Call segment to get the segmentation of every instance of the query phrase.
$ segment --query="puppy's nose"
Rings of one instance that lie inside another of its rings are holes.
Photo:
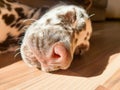
[[[53,47],[53,51],[51,57],[52,59],[53,57],[53,62],[56,62],[60,63],[61,70],[62,69],[66,69],[67,68],[69,63],[71,62],[71,58],[70,53],[67,49],[63,43],[56,43]],[[54,61],[54,60],[55,60],[56,61]]]
[[[41,64],[41,66],[42,70],[47,71],[52,71],[60,69],[67,69],[70,65],[72,60],[71,55],[69,51],[65,46],[63,43],[59,42],[57,43],[55,43],[49,51],[48,49],[48,52],[44,59],[40,58],[38,60]]]

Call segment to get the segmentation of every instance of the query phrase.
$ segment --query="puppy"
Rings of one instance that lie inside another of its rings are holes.
[[[76,54],[78,54],[83,53],[89,49],[89,41],[92,31],[91,22],[85,10],[81,7],[80,7],[73,5],[61,5],[63,6],[59,6],[52,9],[45,14],[38,20],[31,24],[27,29],[23,40],[22,43],[20,51],[21,51],[21,55],[23,59],[29,66],[33,66],[37,67],[46,72],[53,71],[61,69],[64,69],[62,70],[69,68],[70,65],[73,59],[74,52]]]

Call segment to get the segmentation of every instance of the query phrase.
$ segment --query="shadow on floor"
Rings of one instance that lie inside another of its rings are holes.
[[[96,76],[102,74],[102,73],[105,69],[108,64],[108,63],[110,56],[111,56],[116,53],[120,52],[120,22],[100,22],[102,23],[98,23],[95,25],[94,26],[93,30],[97,29],[95,30],[97,31],[94,31],[90,41],[91,42],[91,46],[89,51],[87,52],[82,56],[75,56],[75,57],[69,69],[67,70],[60,70],[52,73],[54,74],[67,75],[74,76],[78,76],[89,77]]]
[[[0,68],[2,68],[6,66],[14,63],[20,60],[21,60],[20,54],[19,56],[18,54],[15,58],[16,53],[14,52],[7,52],[9,53],[0,54]]]

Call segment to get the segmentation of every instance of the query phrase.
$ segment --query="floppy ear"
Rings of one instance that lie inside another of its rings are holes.
[[[76,14],[75,13],[77,12],[73,11],[75,12],[70,11],[68,12],[64,15],[58,15],[58,17],[62,19],[63,21],[64,19],[63,23],[64,21],[64,24],[73,24],[76,20]]]

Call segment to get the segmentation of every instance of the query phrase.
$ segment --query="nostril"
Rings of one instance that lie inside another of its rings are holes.
[[[54,46],[54,47],[52,55],[52,58],[55,58],[53,59],[58,61],[64,59],[64,55],[67,53],[64,53],[65,49],[64,51],[64,46],[58,43]]]
[[[58,54],[54,52],[52,56],[54,58],[59,58],[62,57]]]
[[[61,57],[61,60],[67,58],[65,57],[67,54],[66,49],[63,43],[56,43],[54,47],[53,54],[53,58],[57,58],[58,61]]]

